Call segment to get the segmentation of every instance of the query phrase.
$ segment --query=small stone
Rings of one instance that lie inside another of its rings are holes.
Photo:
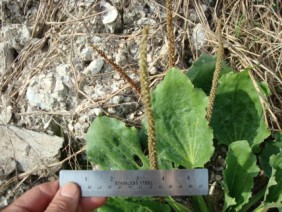
[[[112,92],[115,92],[119,90],[120,88],[119,89],[119,84],[117,82],[113,82],[110,86],[112,90]]]
[[[121,103],[122,99],[123,100],[122,96],[115,96],[112,98],[112,102],[113,104],[117,104]]]
[[[126,102],[130,102],[132,100],[131,97],[127,96],[124,98],[125,103]]]
[[[26,25],[22,24],[12,24],[1,27],[1,30],[3,34],[5,39],[9,45],[10,47],[14,48],[18,52],[23,49],[24,46],[29,42],[31,38],[31,34],[30,31]]]
[[[94,44],[99,44],[101,41],[101,37],[97,36],[93,36],[92,41]]]
[[[115,108],[113,107],[109,107],[107,111],[109,112],[107,113],[113,114],[117,113],[116,112]]]
[[[146,18],[142,18],[137,21],[137,25],[142,26],[147,25],[151,26],[156,25],[156,21],[152,19],[145,17]]]
[[[133,120],[135,117],[135,113],[131,113],[128,117],[129,120]]]
[[[118,15],[118,10],[113,6],[109,3],[103,0],[103,1],[100,2],[100,6],[103,7],[106,12],[103,14],[102,19],[103,24],[108,24],[112,23],[117,19]]]
[[[85,124],[83,123],[88,122],[88,116],[86,115],[82,115],[84,116],[79,117],[78,122],[81,124]]]
[[[205,46],[207,42],[207,39],[204,26],[200,23],[196,25],[193,30],[192,37],[194,47],[199,50]]]
[[[8,105],[9,106],[4,107],[1,112],[0,115],[0,124],[8,124],[10,121],[12,117],[12,106]]]
[[[103,97],[106,93],[106,91],[105,87],[101,84],[96,84],[95,88],[95,92],[94,93],[99,96]]]
[[[116,73],[113,75],[113,79],[119,80],[121,78],[120,75],[121,74]]]
[[[104,64],[104,60],[100,58],[98,58],[94,60],[84,69],[83,73],[86,75],[89,74],[94,75],[98,74],[101,70]]]
[[[157,74],[158,72],[157,68],[154,66],[150,68],[149,71],[150,74],[153,75]]]
[[[99,116],[102,112],[103,111],[99,108],[95,108],[89,111],[89,115],[95,114],[93,115]]]
[[[53,97],[51,97],[51,93],[53,81],[54,80],[52,76],[43,74],[44,75],[35,76],[32,78],[29,86],[27,89],[26,96],[30,106],[34,107],[38,107],[42,109],[44,109],[48,111],[52,110],[55,101]]]
[[[115,62],[120,66],[122,66],[126,64],[127,62],[126,51],[122,49],[119,49],[117,54],[115,56]]]
[[[0,76],[5,74],[8,69],[11,65],[14,59],[13,53],[11,48],[9,48],[8,44],[4,42],[1,42],[0,45],[0,55],[2,62],[1,60],[0,67]]]
[[[218,182],[219,181],[222,179],[222,176],[220,175],[216,175],[215,178]]]
[[[86,48],[83,48],[80,54],[80,56],[83,62],[84,61],[92,61],[93,51],[93,49],[89,47],[84,47]]]

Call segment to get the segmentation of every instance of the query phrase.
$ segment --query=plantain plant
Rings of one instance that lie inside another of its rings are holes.
[[[271,207],[282,207],[282,176],[282,146],[281,135],[277,134],[276,142],[266,140],[270,134],[263,117],[263,111],[258,94],[249,75],[248,70],[236,73],[224,64],[216,93],[212,118],[210,124],[206,118],[206,110],[208,106],[208,95],[203,91],[207,86],[211,86],[211,75],[208,70],[214,70],[216,57],[202,55],[194,64],[186,74],[175,68],[171,68],[163,80],[155,89],[152,94],[152,105],[156,130],[159,169],[175,169],[184,167],[188,169],[203,167],[209,162],[215,150],[213,140],[216,147],[220,144],[228,146],[225,168],[223,172],[224,206],[223,211],[244,211],[261,202],[258,209],[262,211]],[[134,127],[128,127],[120,121],[109,117],[102,116],[96,118],[90,127],[87,134],[87,154],[90,161],[95,164],[99,165],[101,169],[113,170],[150,169],[149,160],[141,146],[144,136],[141,132],[146,132],[147,127],[145,123],[142,130]],[[137,208],[143,211],[155,211],[159,209],[170,211],[170,207],[177,211],[192,210],[194,208],[186,209],[171,198],[166,198],[164,204],[152,198],[135,199],[123,199],[115,198],[110,200],[106,206],[98,210],[103,211],[109,211],[117,209],[121,211],[130,211]],[[268,184],[259,191],[253,194],[254,178],[263,170],[268,178]],[[269,95],[267,87],[260,83],[261,93],[265,96]],[[207,206],[208,211],[214,210]],[[264,148],[261,147],[263,141]]]
[[[167,0],[167,29],[170,42],[169,49],[169,70],[164,78],[150,95],[146,59],[146,41],[148,34],[148,29],[145,30],[140,49],[141,91],[131,79],[127,79],[143,98],[146,116],[142,122],[142,128],[128,127],[122,122],[116,119],[104,116],[100,116],[95,119],[88,130],[86,138],[87,156],[92,163],[105,170],[130,170],[159,169],[204,168],[208,162],[212,163],[211,156],[224,144],[228,149],[221,183],[224,196],[222,211],[265,211],[273,207],[282,208],[282,134],[274,134],[275,140],[269,139],[271,133],[265,122],[259,94],[267,98],[270,93],[266,83],[257,83],[260,90],[258,94],[247,69],[240,72],[235,72],[222,61],[223,49],[220,26],[218,25],[219,50],[218,57],[206,55],[200,56],[186,73],[174,68],[174,53],[171,6],[171,1]],[[199,196],[190,199],[191,204],[185,206],[168,196],[162,201],[157,198],[110,198],[106,205],[97,211],[213,211],[220,206],[206,198]],[[266,181],[258,191],[256,188],[255,179],[258,175],[266,177]],[[148,139],[148,147],[144,148],[144,144]],[[149,156],[145,153],[149,151]]]

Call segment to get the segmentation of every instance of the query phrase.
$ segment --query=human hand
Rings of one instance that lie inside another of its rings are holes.
[[[43,211],[50,212],[79,212],[90,211],[101,206],[108,200],[104,197],[99,198],[97,197],[90,197],[80,198],[80,188],[74,183],[68,183],[60,189],[58,181],[53,181],[55,182],[50,182],[39,185],[26,192],[9,206],[2,211],[5,212],[39,212]]]

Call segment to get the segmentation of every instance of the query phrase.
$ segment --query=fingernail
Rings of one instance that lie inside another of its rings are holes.
[[[76,197],[77,195],[78,197],[79,191],[78,186],[76,184],[72,183],[68,183],[64,185],[61,190],[60,194],[65,197],[72,198]]]

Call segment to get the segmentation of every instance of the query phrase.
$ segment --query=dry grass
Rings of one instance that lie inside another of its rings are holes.
[[[254,4],[253,1],[228,1],[224,3],[223,8],[225,8],[224,18],[225,48],[229,51],[227,58],[231,66],[239,70],[246,68],[250,68],[255,78],[259,81],[263,81],[267,82],[272,94],[268,101],[263,100],[269,119],[268,126],[274,131],[281,131],[282,115],[282,24],[281,11],[281,2],[276,1],[277,5],[275,9],[271,3],[275,1],[265,1],[261,4]]]
[[[269,128],[273,131],[281,131],[282,119],[282,24],[281,10],[282,6],[280,1],[264,1],[258,5],[251,1],[232,0],[226,1],[219,1],[215,7],[211,7],[205,12],[198,0],[180,0],[173,4],[173,23],[175,38],[175,47],[176,51],[175,58],[176,66],[187,69],[187,61],[182,60],[188,51],[194,61],[201,53],[194,49],[191,38],[191,31],[197,22],[203,23],[208,37],[208,43],[202,51],[213,54],[217,53],[218,41],[215,31],[215,21],[220,15],[223,23],[223,40],[225,52],[225,58],[234,69],[239,71],[250,67],[253,79],[267,82],[272,94],[268,99],[261,99],[264,106]],[[67,42],[72,44],[77,36],[88,36],[101,35],[106,40],[116,40],[121,42],[125,39],[134,41],[139,39],[141,30],[134,31],[130,34],[115,35],[106,33],[87,33],[74,30],[74,26],[80,24],[85,25],[91,18],[95,18],[100,13],[95,13],[94,4],[83,17],[77,17],[73,14],[69,14],[64,1],[54,4],[52,0],[40,1],[39,9],[33,24],[34,28],[32,35],[40,39],[35,43],[31,43],[22,50],[6,74],[0,78],[1,95],[9,96],[14,108],[13,112],[19,115],[30,115],[17,110],[19,101],[25,98],[25,93],[32,76],[45,72],[53,65],[52,61],[57,57],[64,64],[69,57],[73,59],[75,53],[72,48],[70,56],[65,50],[58,47],[60,43]],[[80,89],[80,84],[84,79],[72,64],[72,73],[74,77],[74,87],[76,94],[82,96],[89,102],[84,106],[73,110],[65,114],[58,111],[45,112],[41,111],[30,112],[36,115],[48,115],[61,118],[81,113],[89,107],[99,107],[103,110],[112,105],[106,104],[107,100],[129,88],[130,84],[124,84],[122,88],[114,93],[108,95],[99,101],[95,101]],[[149,44],[153,45],[153,41],[158,39],[162,45],[166,45],[167,37],[165,33],[165,21],[160,14],[166,7],[152,0],[144,0],[144,3],[155,6],[157,10],[156,18],[160,27],[152,28],[149,37]],[[41,169],[47,171],[46,167],[35,167],[34,170],[13,177],[0,187],[0,195],[9,187],[14,191],[34,173]],[[49,164],[48,167],[59,165],[71,161],[75,161],[75,167],[80,166],[75,157],[85,151],[84,147],[78,150],[73,150],[71,142],[73,134],[69,132],[70,141],[66,149],[67,157],[58,164]],[[154,62],[162,65],[163,71],[169,66],[167,62],[168,50],[166,55],[157,55]],[[162,79],[165,74],[161,73],[150,77],[152,87]],[[138,62],[136,61],[126,67],[128,73],[134,73]],[[197,15],[198,21],[194,22],[189,19],[192,10]],[[42,48],[48,41],[49,47],[48,52],[42,53]],[[67,126],[62,126],[63,130],[68,131]],[[55,14],[61,9],[61,15]],[[141,117],[136,117],[137,123]],[[272,5],[276,2],[276,8]],[[111,72],[104,75],[114,74]],[[64,21],[60,18],[64,16]]]
[[[212,20],[216,20],[216,16],[221,15],[223,20],[223,36],[225,52],[225,58],[233,69],[239,71],[248,68],[251,70],[251,77],[259,82],[265,81],[269,87],[272,94],[267,100],[262,98],[260,99],[264,105],[268,126],[273,131],[281,132],[282,116],[282,24],[281,9],[282,3],[276,0],[276,6],[274,6],[274,1],[265,1],[256,4],[252,1],[238,1],[219,1],[214,10],[210,10]],[[216,47],[217,43],[216,35],[214,32],[215,24],[206,18],[204,11],[196,1],[192,1],[196,9],[197,14],[202,24],[206,26],[206,33],[209,39],[209,44],[206,49],[211,53],[216,53],[217,49]]]

